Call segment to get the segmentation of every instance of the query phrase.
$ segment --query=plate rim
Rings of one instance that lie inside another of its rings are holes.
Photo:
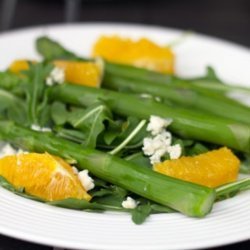
[[[0,33],[0,40],[8,36],[12,36],[19,35],[23,33],[31,32],[36,32],[40,31],[45,28],[49,30],[60,29],[66,26],[68,28],[75,27],[94,26],[92,27],[101,26],[129,27],[136,28],[142,28],[158,30],[162,32],[174,32],[179,33],[184,32],[183,30],[156,25],[149,25],[123,22],[119,23],[115,22],[77,22],[79,23],[61,24],[51,24],[41,25],[25,28],[20,28]],[[34,234],[30,240],[28,234],[22,233],[17,231],[16,233],[11,230],[7,230],[4,233],[0,224],[0,233],[4,235],[29,242],[36,243],[49,246],[62,247],[72,247],[71,244],[65,246],[65,242],[61,240],[56,243],[48,240],[45,242],[43,237],[39,238],[39,237],[34,238]],[[246,53],[250,53],[250,49],[246,46],[222,39],[211,36],[209,36],[198,32],[194,34],[204,39],[221,43],[238,48],[246,52]],[[189,248],[184,249],[198,249],[202,247],[209,247],[220,246],[224,245],[225,247],[225,242],[213,243],[205,246],[201,244],[198,244]],[[236,239],[231,239],[226,243],[226,245],[230,244],[238,242],[244,240],[249,240],[250,237],[246,238],[245,236],[240,237]],[[111,246],[102,247],[102,249],[117,249],[118,245]],[[169,246],[163,246],[157,245],[157,249],[165,249]],[[95,245],[92,244],[86,247],[92,249],[97,249]],[[119,245],[119,249],[127,249],[122,247],[122,248]],[[79,245],[76,249],[82,249]],[[136,246],[136,249],[140,249],[140,246]],[[149,249],[144,246],[142,249]],[[135,249],[130,247],[129,249]],[[26,199],[21,197],[19,198]]]

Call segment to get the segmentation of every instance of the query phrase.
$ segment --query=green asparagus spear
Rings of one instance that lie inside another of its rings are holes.
[[[149,83],[141,80],[130,79],[125,77],[119,77],[107,74],[104,79],[103,86],[105,88],[116,90],[125,90],[126,92],[139,93],[145,93],[164,98],[184,107],[194,108],[197,109],[226,118],[233,119],[236,121],[245,123],[250,125],[250,109],[247,107],[225,96],[219,95],[215,93],[212,94],[206,91],[206,93],[199,91],[195,91],[188,88],[179,88],[172,85],[156,84]]]
[[[250,137],[250,127],[246,125],[237,123],[234,121],[228,119],[224,119],[210,115],[203,115],[191,110],[176,108],[152,101],[143,100],[138,97],[127,94],[106,90],[68,84],[53,87],[50,94],[51,98],[77,105],[89,106],[98,99],[104,101],[116,114],[127,116],[135,116],[142,119],[148,119],[151,115],[155,115],[166,118],[172,118],[173,122],[169,128],[172,131],[182,137],[204,141],[227,146],[245,152],[250,152],[250,147],[249,143]]]
[[[168,206],[189,216],[202,217],[209,213],[212,207],[215,197],[215,193],[214,189],[209,188],[180,180],[157,173],[150,169],[141,167],[112,155],[86,148],[72,142],[59,138],[49,133],[43,133],[34,131],[18,126],[11,122],[0,121],[0,139],[10,142],[27,150],[38,152],[46,152],[66,158],[75,159],[80,168],[89,170],[92,174],[109,182],[122,187],[144,197],[166,206]]]

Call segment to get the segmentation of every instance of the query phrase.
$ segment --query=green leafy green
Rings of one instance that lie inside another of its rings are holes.
[[[154,214],[155,213],[171,213],[176,212],[176,211],[168,207],[160,205],[161,204],[151,204],[151,208]]]
[[[194,81],[197,80],[203,80],[209,82],[211,81],[212,82],[222,83],[218,76],[217,76],[216,72],[214,68],[210,66],[207,66],[206,71],[206,72],[205,76],[198,78],[191,79]]]
[[[152,168],[152,166],[150,162],[149,157],[144,156],[144,154],[140,151],[138,152],[137,152],[133,154],[126,157],[125,156],[125,160],[126,160],[140,166],[151,168]]]
[[[135,117],[129,116],[126,121],[122,124],[121,131],[118,135],[118,132],[115,138],[114,137],[111,146],[115,147],[124,141],[132,132],[138,125],[140,123],[140,119],[139,119]],[[125,147],[125,149],[132,149],[141,147],[144,137],[149,133],[145,130],[147,129],[141,129]]]
[[[44,58],[44,59],[48,61],[58,59],[76,59],[77,57],[74,53],[70,52],[64,48],[58,43],[45,36],[41,37],[39,37],[36,41],[36,46],[37,50]]]
[[[248,190],[250,189],[250,177],[249,177],[241,180],[229,183],[216,188],[216,199],[218,200],[222,200],[233,197],[234,196],[241,191]]]
[[[105,126],[104,122],[107,121],[112,120],[112,114],[108,107],[104,104],[100,102],[97,102],[91,106],[86,109],[87,110],[80,109],[73,112],[69,113],[68,120],[69,123],[75,128],[81,131],[86,135],[85,137],[84,146],[91,148],[95,148],[98,135],[103,131],[105,130]]]
[[[20,76],[13,73],[6,71],[2,71],[4,72],[0,72],[0,88],[4,89],[11,92],[12,93],[18,95],[22,95],[24,91],[25,78],[21,77]]]
[[[69,114],[69,112],[66,107],[66,104],[65,104],[61,102],[53,102],[53,104],[51,106],[51,117],[55,125],[63,125],[67,122]]]
[[[139,225],[143,223],[149,216],[151,213],[152,209],[150,204],[149,202],[147,203],[139,205],[141,204],[139,204],[136,208],[132,210],[132,219],[135,224]]]
[[[240,157],[239,157],[241,161],[240,166],[240,172],[243,174],[250,174],[250,155],[246,154],[242,155],[244,156],[240,155]]]
[[[203,144],[199,142],[195,142],[192,146],[186,149],[187,155],[193,156],[196,155],[208,152],[209,150],[209,148],[208,148]]]
[[[90,106],[86,109],[73,107],[73,108],[67,109],[65,104],[58,102],[54,102],[51,108],[51,116],[53,120],[56,125],[65,125],[70,124],[75,131],[64,128],[65,129],[61,129],[61,136],[68,139],[72,138],[73,141],[77,141],[87,147],[91,148],[95,148],[97,143],[97,138],[105,129],[110,124],[114,124],[113,120],[113,116],[109,108],[102,102],[97,102]]]
[[[27,110],[23,101],[23,100],[17,97],[11,93],[5,90],[1,89],[0,90],[0,113],[2,113],[6,118],[14,121],[19,124],[26,124],[27,120]]]
[[[28,117],[30,125],[34,124],[42,126],[46,125],[48,121],[49,117],[49,113],[47,109],[49,108],[48,103],[48,91],[46,87],[45,81],[51,70],[52,70],[53,66],[49,64],[45,66],[41,63],[31,64],[29,70],[25,72],[28,82],[27,87],[25,92],[26,96],[26,100],[28,112]]]
[[[93,197],[93,202],[96,202],[100,204],[103,204],[111,206],[118,207],[122,208],[122,203],[128,193],[129,192],[122,188],[119,188],[121,187],[111,185],[105,192],[104,189],[99,190],[96,192],[91,192],[94,198]]]

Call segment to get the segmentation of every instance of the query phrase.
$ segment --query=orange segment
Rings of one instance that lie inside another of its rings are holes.
[[[236,180],[238,175],[239,168],[240,162],[238,158],[234,155],[230,149],[224,147],[217,150],[209,151],[209,152],[192,157],[182,157],[176,160],[167,160],[163,162],[154,165],[154,170],[160,173],[180,179],[188,181],[210,187],[216,187]]]
[[[171,49],[167,47],[162,47],[145,38],[142,38],[137,41],[134,41],[130,39],[122,38],[118,36],[101,36],[97,41],[93,48],[92,56],[99,56],[109,61],[124,64],[128,64],[133,65],[139,67],[144,67],[148,69],[164,73],[174,73],[174,55]]]
[[[72,83],[82,85],[93,87],[99,87],[102,79],[103,70],[103,66],[101,61],[97,60],[96,62],[87,62],[67,61],[62,61],[58,60],[53,63],[58,67],[63,68],[65,72],[65,80]]]
[[[74,173],[72,167],[66,163],[63,159],[46,153],[44,154],[31,153],[27,154],[21,154],[9,156],[0,159],[0,174],[16,187],[24,187],[26,192],[30,194],[44,199],[50,201],[59,200],[69,198],[74,198],[90,200],[91,196],[85,191],[77,177]]]
[[[29,60],[25,60],[24,59],[20,60],[17,60],[13,61],[9,67],[9,71],[16,74],[20,73],[21,71],[28,70],[29,68]]]

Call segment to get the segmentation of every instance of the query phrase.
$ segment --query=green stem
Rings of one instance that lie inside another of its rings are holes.
[[[111,151],[110,150],[109,154],[114,155],[121,151],[136,135],[144,126],[146,124],[146,120],[142,120],[137,126],[123,142]]]
[[[217,188],[216,189],[216,196],[219,197],[223,196],[228,195],[231,193],[245,190],[250,189],[250,177],[243,179],[238,181],[227,184],[224,185]]]

